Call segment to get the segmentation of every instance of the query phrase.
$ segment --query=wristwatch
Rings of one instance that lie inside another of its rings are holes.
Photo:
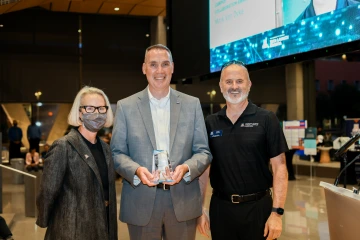
[[[272,211],[272,212],[276,212],[277,214],[282,215],[284,214],[284,209],[282,208],[274,208],[273,206]]]

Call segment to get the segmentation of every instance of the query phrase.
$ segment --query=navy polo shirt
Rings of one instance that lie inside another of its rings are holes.
[[[210,180],[212,188],[217,191],[227,194],[249,194],[264,191],[272,186],[273,178],[269,166],[270,159],[279,155],[289,150],[280,124],[275,114],[270,111],[260,108],[249,101],[248,105],[234,125],[226,115],[226,105],[221,111],[206,118],[206,125],[210,149],[213,156],[210,171]]]

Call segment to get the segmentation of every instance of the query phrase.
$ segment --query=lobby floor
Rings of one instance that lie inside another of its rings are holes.
[[[327,214],[324,191],[319,185],[320,181],[332,183],[334,179],[320,178],[314,178],[310,179],[309,176],[297,176],[297,180],[289,182],[289,186],[285,210],[285,214],[283,218],[283,233],[279,240],[330,240],[327,218]],[[15,213],[11,228],[15,240],[42,240],[44,237],[45,229],[40,228],[35,225],[35,218],[25,217],[25,212],[24,185],[18,185],[7,183],[9,179],[3,176],[4,183],[3,186],[3,210],[4,214]],[[118,221],[119,231],[119,240],[129,240],[127,228],[125,224]],[[121,182],[117,180],[117,203],[120,203]],[[207,187],[206,202],[208,208],[211,195],[211,187]],[[207,238],[197,234],[196,240],[203,240]],[[352,190],[352,185],[347,187]]]

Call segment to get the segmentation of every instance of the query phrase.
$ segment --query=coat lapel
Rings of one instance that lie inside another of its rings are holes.
[[[146,129],[151,142],[154,150],[155,148],[156,150],[156,142],[153,124],[150,106],[149,99],[148,91],[147,88],[146,89],[139,93],[139,99],[137,103],[139,109],[141,114],[144,125]]]
[[[82,138],[80,134],[76,129],[72,129],[68,135],[66,137],[69,142],[74,148],[85,163],[91,168],[100,184],[102,190],[102,182],[100,174],[95,160],[90,150]],[[107,156],[104,151],[105,157]],[[106,157],[107,161],[109,160]]]
[[[174,142],[175,136],[177,129],[178,121],[180,116],[181,104],[181,99],[178,92],[172,89],[171,88],[170,99],[170,143],[169,150],[171,154],[172,147]]]

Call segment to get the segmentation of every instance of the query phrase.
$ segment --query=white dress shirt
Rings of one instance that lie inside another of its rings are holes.
[[[148,92],[149,96],[151,113],[152,117],[155,136],[157,150],[166,150],[169,154],[170,132],[170,88],[167,95],[159,100],[153,97],[148,87]]]
[[[171,159],[169,146],[170,144],[170,86],[169,91],[167,95],[159,100],[154,97],[151,93],[148,86],[148,91],[150,106],[153,124],[156,142],[156,150],[164,150],[168,152]],[[188,172],[186,173],[183,178],[186,181],[190,181],[190,167]],[[138,185],[140,182],[140,180],[135,174],[134,179],[134,185]],[[150,169],[147,170],[151,171]]]

